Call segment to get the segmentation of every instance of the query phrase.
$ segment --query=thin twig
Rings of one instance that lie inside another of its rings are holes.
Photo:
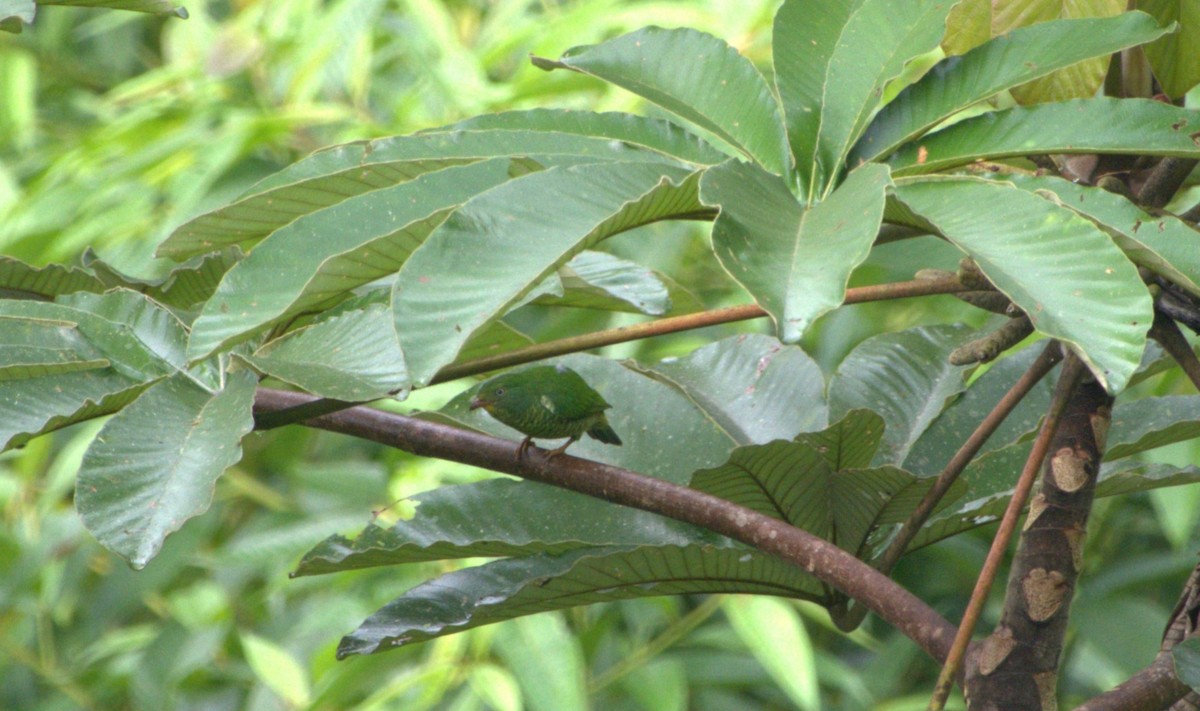
[[[1176,324],[1170,319],[1160,314],[1156,314],[1154,322],[1149,335],[1159,343],[1178,364],[1196,388],[1200,391],[1200,361]]]
[[[928,707],[929,711],[942,711],[956,677],[959,676],[962,660],[1016,526],[1071,395],[1084,369],[1082,362],[1071,354],[1067,358],[1045,418],[1013,492],[979,576],[947,658],[944,664]]]
[[[955,628],[913,593],[832,543],[780,520],[689,487],[566,454],[553,457],[535,447],[518,460],[513,442],[446,425],[369,408],[359,407],[305,421],[305,425],[359,437],[416,454],[465,463],[582,493],[603,500],[659,514],[725,535],[799,567],[861,602],[924,649],[933,659],[944,660]],[[255,412],[264,414],[297,405],[313,398],[300,393],[260,388],[256,395]]]
[[[430,380],[431,385],[544,359],[640,339],[722,324],[766,317],[767,313],[756,304],[747,304],[674,317],[570,337],[533,345],[500,354],[445,367]],[[959,292],[965,289],[955,278],[936,280],[915,280],[847,289],[844,304],[852,304]],[[262,431],[298,422],[370,402],[353,402],[323,398],[295,408],[256,417],[256,430]]]

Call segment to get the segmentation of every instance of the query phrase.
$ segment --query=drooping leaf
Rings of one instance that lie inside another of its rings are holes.
[[[1200,157],[1200,119],[1195,111],[1149,100],[1099,97],[1008,109],[968,119],[904,145],[887,160],[895,176],[931,173],[981,160],[1040,154],[1112,153],[1116,154]]]
[[[558,61],[535,58],[533,63],[544,69],[564,68],[592,75],[632,91],[712,133],[768,171],[780,175],[787,174],[790,164],[782,119],[774,94],[752,63],[723,41],[708,34],[685,28],[667,29],[650,26],[600,44],[569,49]]]
[[[948,364],[947,357],[951,351],[976,334],[962,325],[913,328],[903,332],[879,335],[862,342],[840,364],[831,379],[829,389],[830,414],[832,419],[840,419],[852,410],[865,408],[881,415],[886,426],[882,444],[874,458],[874,464],[899,464],[906,459],[915,442],[947,405],[949,400],[964,389],[965,368]]]
[[[876,117],[851,154],[851,164],[886,157],[907,141],[915,139],[945,119],[997,93],[1092,57],[1101,57],[1160,37],[1167,32],[1145,13],[1128,13],[1112,18],[1055,20],[1012,30],[960,56],[947,59],[937,65],[920,81],[907,88]],[[1042,132],[1041,141],[1049,137],[1044,132],[1054,127],[1047,123],[1036,123]],[[1098,127],[1092,126],[1089,132],[1074,134],[1082,139]]]
[[[1162,37],[1144,48],[1145,54],[1164,93],[1175,99],[1181,98],[1200,82],[1200,56],[1194,50],[1200,40],[1200,6],[1185,0],[1138,0],[1137,8],[1153,15],[1162,25],[1169,25],[1173,22],[1179,22],[1179,31]]]
[[[776,339],[761,335],[743,335],[724,339],[695,350],[686,357],[666,360],[655,365],[640,368],[649,376],[665,381],[679,390],[716,423],[738,444],[761,444],[777,439],[790,439],[800,432],[809,432],[825,426],[827,419],[823,375],[818,365],[799,347],[782,345]]]
[[[1110,393],[1121,392],[1139,363],[1152,317],[1151,299],[1135,268],[1106,234],[1073,212],[1008,184],[965,178],[906,182],[897,186],[897,198],[936,227],[937,231],[969,254],[992,283],[1028,315],[1038,331],[1070,344]]]
[[[534,109],[480,115],[434,131],[453,130],[469,130],[548,131],[614,140],[662,153],[673,158],[699,165],[714,165],[725,160],[728,156],[683,128],[669,121],[624,113],[550,109]]]
[[[241,457],[240,439],[254,427],[251,409],[257,380],[249,371],[228,373],[224,388],[212,393],[181,372],[153,385],[106,423],[84,457],[77,480],[75,502],[84,524],[103,545],[128,560],[133,567],[142,568],[158,553],[166,536],[180,528],[185,520],[204,512],[210,505],[216,478]]]
[[[304,555],[297,568],[295,575],[317,575],[378,566],[472,557],[516,557],[542,553],[556,555],[574,549],[599,546],[636,546],[709,544],[726,546],[727,540],[711,532],[636,509],[621,507],[579,494],[531,482],[497,479],[456,486],[444,486],[411,499],[417,506],[414,518],[400,521],[387,529],[371,524],[351,540],[335,534]]]
[[[384,305],[375,305],[364,309],[341,314],[289,333],[262,346],[246,359],[259,370],[298,386],[315,395],[349,401],[365,401],[387,396],[405,388],[408,382],[404,368],[403,355],[396,337],[390,310]]]
[[[1121,196],[1104,190],[1049,176],[1032,176],[1015,174],[1004,178],[1017,186],[1051,198],[1057,203],[1093,221],[1108,233],[1131,261],[1164,277],[1200,297],[1200,251],[1195,248],[1200,239],[1200,234],[1186,223],[1172,215],[1153,216]]]
[[[880,106],[884,84],[900,75],[908,61],[937,48],[945,30],[945,20],[955,2],[918,0],[868,0],[815,4],[798,0],[786,0],[775,17],[773,49],[777,84],[787,119],[787,131],[798,172],[809,188],[799,193],[811,199],[822,197],[836,184],[850,150]]]
[[[564,164],[626,161],[678,163],[674,158],[659,151],[615,138],[545,130],[509,130],[501,128],[484,130],[458,130],[370,140],[326,148],[257,183],[233,203],[197,217],[180,227],[158,247],[157,255],[179,259],[233,244],[249,246],[300,217],[369,192],[390,188],[432,172],[501,157],[526,158],[541,166]]]
[[[504,157],[429,173],[393,187],[369,192],[300,218],[278,230],[226,273],[212,298],[207,301],[193,325],[188,348],[189,358],[199,359],[221,347],[247,339],[267,327],[302,311],[395,271],[449,213],[471,197],[510,179],[513,171],[522,172],[524,168]]]
[[[819,582],[796,567],[740,546],[724,548],[694,545],[627,548],[580,549],[555,556],[545,555],[504,559],[442,576],[413,589],[380,609],[340,642],[338,658],[359,654],[369,654],[533,613],[607,601],[663,595],[705,592],[740,592],[817,599],[824,594]]]
[[[1200,437],[1200,395],[1153,397],[1119,403],[1114,407],[1107,439],[1108,447],[1104,455],[1104,461],[1112,461],[1144,451]]]
[[[401,268],[395,285],[393,304],[397,329],[412,380],[417,385],[425,384],[441,367],[454,360],[468,339],[504,313],[572,257],[612,234],[660,219],[689,213],[699,209],[696,173],[658,163],[621,163],[550,169],[516,179],[474,198],[448,218],[413,254]]]
[[[782,341],[795,342],[816,318],[842,304],[851,271],[866,259],[882,219],[886,193],[892,185],[886,169],[877,164],[865,165],[851,173],[840,187],[822,202],[809,206],[798,202],[782,179],[748,164],[732,160],[706,171],[701,181],[701,197],[704,203],[722,208],[712,232],[714,250],[726,270],[745,287],[771,316]]]

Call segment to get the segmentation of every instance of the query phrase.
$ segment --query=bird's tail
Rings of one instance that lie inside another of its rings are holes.
[[[586,432],[589,436],[604,443],[618,446],[622,445],[622,441],[616,433],[607,422],[606,418],[603,418]]]

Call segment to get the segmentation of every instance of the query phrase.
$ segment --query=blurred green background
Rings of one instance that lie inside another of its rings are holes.
[[[821,608],[772,599],[683,597],[597,606],[518,620],[371,657],[334,662],[336,642],[376,608],[445,567],[431,564],[293,580],[287,577],[302,552],[332,533],[356,531],[391,501],[442,485],[490,475],[455,463],[425,460],[336,436],[293,428],[248,438],[245,459],[219,481],[213,509],[188,524],[144,571],[134,573],[86,534],[71,505],[75,471],[99,424],[87,422],[0,457],[0,709],[470,709],[570,711],[574,709],[923,709],[936,669],[911,643],[873,618],[854,636],[835,633]],[[464,0],[188,2],[189,20],[46,6],[22,35],[0,34],[0,253],[38,264],[77,259],[88,249],[130,274],[153,277],[171,266],[152,258],[153,247],[182,221],[231,198],[251,183],[323,145],[425,129],[490,111],[547,106],[655,113],[628,95],[578,74],[538,71],[527,62],[648,24],[693,27],[719,35],[769,71],[769,28],[777,1]],[[1150,661],[1180,585],[1194,563],[1200,495],[1191,487],[1100,501],[1095,511],[1063,680],[1063,693],[1078,700],[1112,685]],[[708,307],[747,302],[706,250],[708,225],[653,225],[610,240],[605,248],[690,284]],[[948,296],[918,302],[847,307],[821,320],[803,342],[828,373],[854,344],[874,332],[980,317]],[[955,621],[960,614],[993,530],[989,527],[912,554],[897,571],[902,582]],[[954,265],[954,250],[926,239],[881,247],[854,277],[859,284],[906,279],[919,267]],[[636,316],[562,313],[534,308],[521,315],[523,331],[545,338],[624,323]],[[651,360],[684,353],[727,332],[763,330],[763,323],[748,323],[611,348],[606,355]],[[1123,398],[1189,392],[1180,378],[1168,373],[1141,384]],[[452,383],[416,393],[400,409],[435,408],[465,385]],[[1159,461],[1198,462],[1197,446],[1189,442],[1153,453]]]

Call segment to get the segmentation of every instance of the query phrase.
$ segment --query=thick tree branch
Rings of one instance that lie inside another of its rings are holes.
[[[640,339],[722,324],[766,317],[767,313],[756,304],[748,304],[675,317],[570,337],[517,349],[507,353],[448,366],[437,373],[430,385],[544,359]],[[915,280],[847,289],[843,304],[849,304],[960,292],[965,288],[953,277],[934,280]],[[313,399],[297,407],[256,416],[256,429],[261,431],[299,422],[366,403],[326,399]]]
[[[518,461],[514,442],[415,418],[358,407],[308,420],[305,425],[359,437],[416,454],[456,461],[564,488],[615,503],[648,511],[715,531],[796,565],[862,603],[922,647],[933,659],[942,660],[948,651],[954,627],[920,599],[868,565],[829,542],[779,520],[699,491],[616,467],[564,454],[551,458],[535,447]],[[255,414],[268,414],[314,400],[310,395],[261,388],[256,397]]]
[[[1196,159],[1177,157],[1165,157],[1153,169],[1138,194],[1138,202],[1143,206],[1155,208],[1161,208],[1167,205],[1198,163]]]
[[[943,708],[954,679],[959,674],[959,665],[967,651],[970,639],[1017,523],[1033,485],[1035,477],[1052,445],[1058,438],[1059,425],[1071,403],[1076,399],[1072,397],[1084,369],[1082,363],[1073,355],[1067,358],[1046,415],[1005,511],[957,632],[955,639],[929,705],[931,711]],[[1004,690],[988,689],[978,698],[991,699],[1004,698],[1002,694],[993,696],[987,694]],[[967,686],[968,698],[972,689]]]
[[[1191,690],[1176,677],[1172,658],[1170,652],[1159,654],[1149,666],[1111,690],[1093,698],[1077,707],[1075,711],[1162,711],[1187,694]]]
[[[1074,591],[1081,565],[1084,539],[1111,415],[1112,399],[1094,379],[1088,378],[1069,391],[1058,432],[1052,439],[1037,494],[1033,497],[1011,568],[1003,613],[997,629],[970,653],[966,677],[969,708],[1001,708],[1017,710],[1044,711],[1057,708],[1057,674]],[[1076,357],[1069,356],[1063,370],[1062,383],[1077,378],[1082,366]]]

